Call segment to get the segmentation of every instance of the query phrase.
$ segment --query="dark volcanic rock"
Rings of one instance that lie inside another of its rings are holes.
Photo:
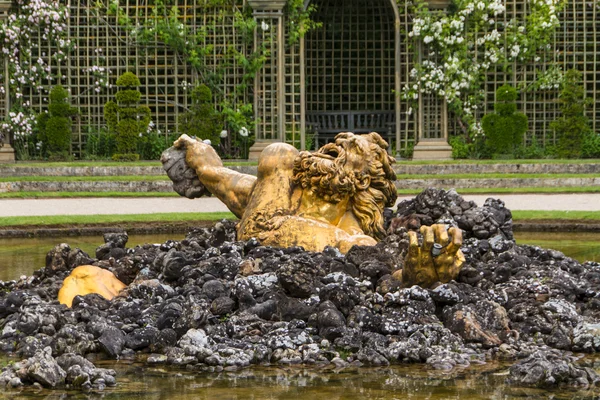
[[[86,254],[62,244],[50,251],[46,268],[18,281],[0,282],[0,349],[16,353],[25,359],[0,375],[0,384],[15,386],[37,382],[50,386],[65,383],[88,390],[114,383],[111,371],[95,371],[84,359],[85,354],[103,352],[113,359],[139,352],[152,353],[149,362],[185,366],[192,370],[230,370],[260,363],[303,364],[330,364],[334,368],[421,362],[441,371],[491,360],[525,360],[511,372],[511,381],[517,384],[593,384],[597,379],[591,371],[577,365],[568,352],[600,352],[600,263],[578,263],[557,251],[518,245],[512,240],[510,212],[501,201],[489,199],[482,208],[465,200],[453,191],[427,190],[413,200],[401,203],[396,214],[387,213],[390,234],[375,246],[354,246],[345,256],[332,247],[320,252],[308,252],[298,247],[282,249],[262,245],[256,240],[236,241],[235,222],[223,221],[210,228],[194,229],[184,240],[126,248],[126,234],[108,235],[97,254],[101,260],[89,260]],[[464,228],[463,252],[466,260],[456,280],[427,289],[416,287],[404,288],[393,278],[401,268],[408,246],[407,228],[437,222]],[[110,302],[97,295],[77,296],[71,309],[56,303],[57,291],[70,270],[85,261],[113,271],[129,287]],[[49,376],[26,373],[37,358],[48,365]],[[46,348],[57,358],[64,377],[55,367]],[[391,217],[404,218],[393,223]]]
[[[511,384],[541,386],[548,387],[563,385],[579,386],[588,387],[600,382],[600,378],[596,372],[590,368],[582,367],[575,364],[575,357],[564,355],[556,351],[548,351],[538,350],[528,357],[515,364],[510,368],[508,382]]]

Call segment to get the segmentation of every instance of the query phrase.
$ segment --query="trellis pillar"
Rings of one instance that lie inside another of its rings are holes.
[[[0,67],[4,78],[2,83],[4,88],[3,101],[3,106],[0,110],[0,120],[8,117],[10,106],[9,99],[10,101],[9,86],[9,66],[5,59],[0,59]],[[0,149],[0,163],[13,162],[15,161],[15,154],[10,142],[11,138],[5,138],[5,143]],[[11,6],[11,0],[0,0],[0,20],[4,20],[7,19],[9,10]]]
[[[248,4],[252,7],[254,18],[257,24],[255,31],[255,50],[263,53],[266,58],[263,65],[255,76],[254,91],[255,143],[250,149],[249,159],[256,160],[264,148],[274,142],[285,141],[284,77],[284,40],[283,9],[287,0],[248,0]]]

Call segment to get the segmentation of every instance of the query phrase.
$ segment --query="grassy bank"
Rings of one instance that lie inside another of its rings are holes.
[[[176,192],[119,192],[115,191],[103,192],[54,192],[26,191],[24,192],[8,192],[0,193],[0,199],[31,199],[54,198],[117,198],[121,197],[126,198],[163,197],[180,197]],[[600,193],[600,186],[593,186],[591,187],[535,187],[513,188],[482,188],[458,189],[457,192],[462,195],[473,194],[486,194],[492,197],[496,196],[500,197],[504,194],[554,194],[577,193]],[[423,191],[420,189],[398,189],[398,195],[417,195]]]
[[[0,217],[0,227],[39,226],[64,226],[75,227],[79,225],[100,225],[144,222],[149,223],[163,223],[209,221],[216,221],[224,219],[236,219],[233,214],[226,212],[216,213],[173,213],[118,215],[91,215],[69,216],[46,216],[24,217]],[[513,220],[517,222],[541,220],[570,221],[577,220],[591,222],[600,222],[600,212],[578,211],[518,211],[513,211]]]
[[[113,215],[88,215],[62,216],[43,216],[21,217],[0,217],[0,227],[37,226],[49,226],[66,225],[71,227],[79,225],[92,225],[109,224],[132,223],[142,222],[149,223],[162,223],[183,222],[206,221],[218,221],[224,219],[237,219],[232,213],[226,212],[219,212],[215,213],[169,213],[147,214]]]

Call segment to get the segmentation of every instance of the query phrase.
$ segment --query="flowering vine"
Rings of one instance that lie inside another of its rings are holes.
[[[31,87],[38,91],[44,90],[46,85],[59,80],[60,76],[55,75],[52,65],[59,65],[67,56],[72,48],[72,43],[68,37],[67,21],[69,16],[67,8],[58,0],[15,0],[16,12],[10,14],[5,22],[0,23],[0,51],[1,55],[9,65],[9,87],[0,86],[0,95],[4,95],[6,89],[11,92],[11,110],[7,120],[0,124],[0,130],[6,135],[12,135],[15,141],[23,140],[32,133],[35,126],[35,116],[29,108],[31,104],[23,101],[24,91],[26,87]],[[52,49],[50,54],[46,54],[33,39],[38,37],[46,44],[48,49]]]
[[[410,73],[413,85],[403,87],[403,98],[416,102],[421,93],[436,95],[446,100],[451,110],[455,113],[466,132],[474,135],[481,133],[481,127],[474,116],[484,100],[481,86],[487,73],[492,68],[502,68],[507,72],[513,62],[524,62],[535,59],[540,51],[547,50],[554,31],[559,25],[558,14],[564,5],[562,0],[531,0],[527,3],[528,9],[524,20],[504,22],[506,9],[502,0],[455,0],[448,12],[434,12],[429,10],[424,0],[415,0],[415,18],[408,36],[421,42],[422,61],[415,66]]]

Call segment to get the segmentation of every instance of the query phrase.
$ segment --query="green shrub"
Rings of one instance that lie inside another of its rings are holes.
[[[499,87],[496,93],[496,102],[494,106],[495,113],[485,115],[482,119],[482,126],[487,138],[487,146],[490,147],[493,153],[514,155],[517,149],[521,144],[523,140],[523,136],[527,129],[528,120],[525,114],[516,112],[517,108],[515,102],[517,98],[517,90],[509,85]]]
[[[529,146],[519,146],[516,150],[514,155],[516,159],[540,159],[545,158],[546,154],[545,153],[545,149],[541,146],[540,146],[535,138],[534,138]]]
[[[112,156],[112,160],[114,161],[129,162],[139,161],[140,158],[138,154],[133,153],[121,154],[117,153]]]
[[[414,152],[414,148],[415,144],[413,143],[411,143],[407,145],[407,148],[400,151],[400,157],[404,159],[412,159],[413,154]]]
[[[115,139],[116,135],[109,132],[104,129],[94,132],[88,127],[88,134],[85,136],[86,142],[84,146],[85,152],[85,157],[88,159],[110,159],[115,152],[116,148]]]
[[[468,144],[463,136],[454,136],[450,138],[449,143],[452,148],[452,159],[465,159],[469,158],[471,151],[471,146]]]
[[[71,129],[71,117],[77,114],[78,110],[70,105],[68,92],[60,85],[56,85],[51,91],[49,96],[50,102],[48,107],[50,112],[41,113],[37,119],[39,134],[39,138],[42,142],[42,152],[53,160],[63,160],[69,158],[72,132]]]
[[[561,158],[578,158],[582,156],[582,146],[584,138],[591,134],[592,132],[585,114],[585,108],[589,104],[590,100],[585,97],[583,87],[581,83],[582,79],[581,73],[576,70],[572,69],[566,72],[563,88],[559,96],[561,116],[549,125],[556,132],[557,138],[557,155]]]
[[[582,144],[582,152],[581,156],[584,158],[600,158],[600,134],[597,133],[590,130],[589,133],[584,136]]]
[[[135,88],[141,84],[139,80],[132,72],[126,72],[117,79],[117,85],[120,89],[115,96],[116,102],[110,101],[105,104],[104,115],[110,132],[115,134],[115,141],[117,154],[113,155],[113,159],[121,161],[127,161],[140,159],[137,152],[139,138],[145,134],[151,121],[150,117],[151,113],[149,108],[138,104],[141,98],[141,93]]]
[[[181,133],[185,133],[203,140],[209,139],[214,147],[220,143],[220,133],[218,117],[215,111],[212,101],[212,93],[208,86],[201,84],[193,89],[191,93],[192,104],[188,112],[182,115],[180,119],[180,127]]]
[[[159,160],[163,151],[172,146],[173,143],[176,139],[176,135],[168,135],[166,136],[155,131],[143,136],[138,142],[138,153],[143,160]]]

